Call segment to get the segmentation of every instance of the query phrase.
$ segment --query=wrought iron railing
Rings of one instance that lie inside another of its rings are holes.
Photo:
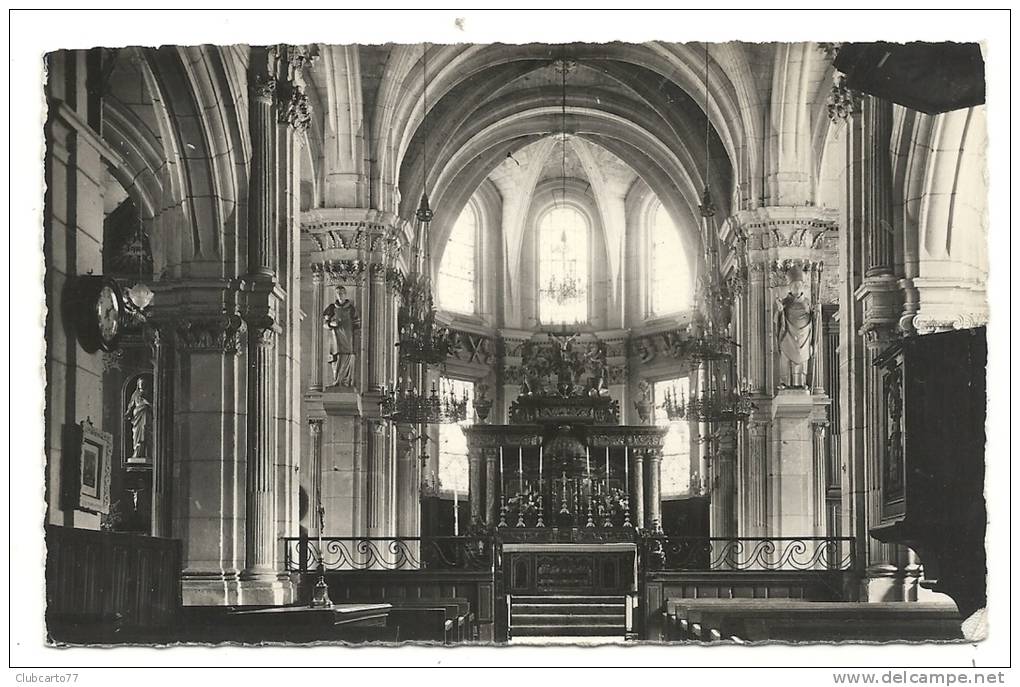
[[[855,552],[853,537],[718,538],[700,537],[678,537],[647,535],[642,538],[642,560],[646,569],[669,571],[839,571],[852,569],[854,563]]]
[[[473,536],[436,536],[388,538],[368,537],[323,537],[320,544],[317,538],[284,538],[286,570],[293,572],[314,572],[320,569],[320,562],[325,571],[406,570],[439,570],[484,571],[492,569],[495,553],[493,538]]]

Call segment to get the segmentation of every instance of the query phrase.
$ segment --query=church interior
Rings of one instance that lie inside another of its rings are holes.
[[[975,43],[651,43],[551,44],[205,45],[64,50],[47,54],[44,233],[46,313],[46,623],[50,642],[70,644],[208,642],[434,642],[443,645],[558,641],[689,642],[960,640],[982,637],[986,599],[984,468],[988,241],[984,61]]]

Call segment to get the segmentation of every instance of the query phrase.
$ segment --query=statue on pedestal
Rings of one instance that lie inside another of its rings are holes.
[[[141,377],[137,380],[135,388],[127,404],[125,414],[131,431],[132,449],[129,461],[144,461],[148,459],[149,425],[152,418],[152,404],[146,397],[145,377]]]
[[[780,388],[807,388],[807,370],[812,354],[814,320],[812,304],[809,296],[805,294],[802,270],[793,266],[786,273],[789,292],[782,298],[777,300],[775,323],[777,341],[780,354]]]
[[[354,369],[355,351],[354,344],[355,334],[360,328],[360,322],[355,305],[347,298],[345,286],[336,286],[336,300],[326,307],[322,314],[324,327],[331,333],[328,362],[332,368],[333,378],[331,386],[354,387]]]

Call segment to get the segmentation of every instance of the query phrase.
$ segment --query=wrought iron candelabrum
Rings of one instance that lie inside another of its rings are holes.
[[[429,394],[420,393],[409,380],[405,379],[394,388],[384,386],[383,399],[380,403],[382,416],[393,421],[409,424],[448,424],[464,421],[467,417],[467,408],[468,400],[466,391],[462,398],[457,397],[452,387],[439,390],[434,382]]]

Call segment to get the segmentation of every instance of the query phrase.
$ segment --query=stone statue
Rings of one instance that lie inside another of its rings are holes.
[[[135,388],[127,404],[125,415],[131,430],[132,450],[128,461],[143,461],[148,457],[149,441],[148,430],[152,417],[152,404],[146,397],[146,381],[143,376],[137,380]]]
[[[788,293],[782,298],[777,300],[775,323],[777,340],[780,353],[780,387],[803,388],[807,386],[807,370],[812,354],[814,319],[810,298],[804,291],[803,272],[795,267],[787,270]]]
[[[328,361],[333,372],[333,381],[329,386],[354,387],[355,334],[360,328],[360,322],[355,305],[347,298],[345,286],[336,286],[336,300],[326,307],[322,314],[324,327],[331,333]]]

